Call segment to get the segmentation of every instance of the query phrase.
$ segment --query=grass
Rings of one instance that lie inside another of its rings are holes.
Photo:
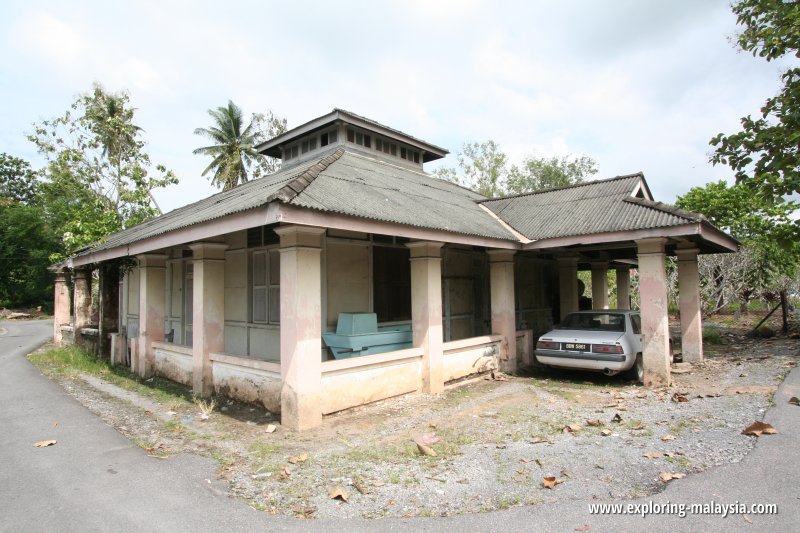
[[[719,328],[712,326],[703,326],[703,340],[705,343],[717,345],[722,344],[722,338],[720,333]]]
[[[182,385],[160,377],[155,377],[143,380],[124,366],[112,366],[107,361],[99,360],[77,346],[67,346],[65,347],[51,347],[34,353],[28,356],[29,360],[46,374],[74,378],[79,378],[83,375],[92,375],[125,389],[148,397],[172,409],[192,405],[193,397],[190,390]]]

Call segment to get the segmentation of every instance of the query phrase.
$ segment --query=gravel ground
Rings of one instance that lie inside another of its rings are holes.
[[[307,518],[332,517],[435,516],[496,510],[518,505],[643,497],[663,489],[662,473],[696,475],[713,466],[738,462],[752,447],[755,439],[741,434],[743,428],[762,417],[780,380],[798,360],[798,340],[789,338],[755,340],[724,333],[724,345],[707,347],[706,361],[700,365],[676,365],[673,388],[651,391],[617,378],[572,372],[538,371],[501,381],[478,379],[434,397],[419,395],[396,398],[327,417],[321,429],[301,434],[284,431],[271,415],[258,408],[225,401],[203,422],[200,406],[183,399],[163,403],[158,411],[140,408],[105,386],[100,390],[83,379],[53,375],[69,393],[155,457],[168,458],[177,453],[195,453],[213,457],[220,462],[219,477],[228,481],[231,495],[247,498],[255,509]],[[413,437],[436,437],[435,457],[421,454]],[[552,488],[543,487],[544,476],[553,476],[557,484]],[[347,502],[330,496],[337,489],[346,494]]]

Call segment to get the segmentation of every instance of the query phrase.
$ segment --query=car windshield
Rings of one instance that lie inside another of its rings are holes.
[[[625,332],[625,322],[623,314],[611,313],[573,313],[566,316],[556,328],[557,329],[621,332]]]

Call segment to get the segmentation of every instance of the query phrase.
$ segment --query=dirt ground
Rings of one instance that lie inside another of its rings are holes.
[[[189,394],[141,396],[91,378],[69,377],[43,369],[79,401],[158,460],[166,460],[178,453],[197,453],[219,461],[218,477],[228,481],[231,496],[246,498],[254,509],[306,518],[333,517],[434,516],[497,510],[519,505],[641,497],[663,489],[662,474],[700,475],[707,468],[739,461],[753,446],[756,438],[742,435],[742,428],[762,418],[781,379],[798,362],[800,342],[795,338],[752,339],[722,324],[720,344],[706,346],[706,361],[700,365],[675,364],[671,389],[649,390],[620,378],[585,373],[532,370],[498,380],[478,378],[436,396],[414,395],[391,399],[326,417],[320,429],[304,433],[285,432],[273,415],[258,407],[221,400],[214,406],[191,400]],[[435,455],[424,455],[413,439],[426,443]]]

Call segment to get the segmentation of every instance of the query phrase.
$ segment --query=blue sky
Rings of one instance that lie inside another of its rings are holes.
[[[204,141],[191,132],[210,123],[206,111],[232,99],[248,113],[270,109],[288,119],[290,128],[341,106],[451,150],[444,165],[455,165],[455,154],[465,142],[495,139],[516,163],[526,155],[586,154],[598,161],[600,178],[643,171],[657,199],[670,202],[691,187],[731,176],[729,170],[707,163],[711,136],[737,130],[739,117],[757,112],[765,98],[779,90],[779,66],[737,51],[730,41],[736,31],[735,20],[725,0],[572,0],[550,1],[414,0],[373,2],[171,1],[3,2],[0,6],[0,150],[42,164],[32,144],[24,138],[32,123],[64,112],[78,93],[87,92],[96,80],[110,90],[127,90],[137,111],[137,123],[145,130],[151,159],[174,170],[182,182],[155,194],[165,212],[215,192],[201,173],[208,161],[190,152]]]

